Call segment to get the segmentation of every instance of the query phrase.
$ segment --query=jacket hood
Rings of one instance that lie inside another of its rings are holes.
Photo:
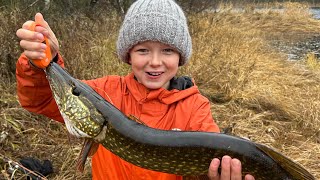
[[[161,102],[165,104],[171,104],[181,100],[195,94],[199,93],[198,87],[196,86],[191,78],[185,76],[179,77],[178,78],[174,77],[170,82],[170,85],[169,90],[162,88],[151,90],[148,89],[143,85],[136,80],[133,73],[131,73],[125,77],[125,83],[127,87],[127,88],[136,100],[141,103],[154,100],[157,99]]]

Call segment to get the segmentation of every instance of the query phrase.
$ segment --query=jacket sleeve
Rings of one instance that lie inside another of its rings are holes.
[[[208,99],[207,99],[201,95],[199,95],[197,99],[194,103],[194,107],[192,109],[192,115],[190,121],[190,129],[194,131],[198,131],[215,132],[220,132],[220,130],[218,126],[213,119],[210,107],[210,103]]]
[[[44,115],[52,119],[56,120],[60,122],[64,122],[62,116],[61,116],[55,101],[52,94],[49,84],[46,78],[43,70],[38,68],[31,65],[27,57],[23,53],[19,58],[16,64],[16,69],[17,91],[18,99],[22,107],[31,112]],[[64,68],[64,65],[62,57],[58,55],[56,62]]]

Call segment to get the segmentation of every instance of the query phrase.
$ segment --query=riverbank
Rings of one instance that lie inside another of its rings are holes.
[[[272,44],[276,49],[283,53],[287,55],[287,59],[296,61],[303,60],[305,59],[307,55],[311,53],[315,55],[316,58],[320,59],[320,35],[313,35],[311,36],[303,39],[298,42],[290,42],[278,41],[274,41]]]
[[[294,3],[288,3],[282,4],[280,3],[263,4],[257,7],[253,6],[246,6],[242,8],[235,8],[231,6],[222,7],[222,9],[216,9],[215,13],[227,13],[241,14],[245,16],[253,16],[251,17],[247,17],[242,20],[243,17],[239,17],[239,22],[236,22],[235,27],[239,24],[247,24],[247,28],[255,29],[261,33],[259,36],[264,36],[271,48],[280,52],[287,56],[287,60],[303,60],[307,55],[311,53],[318,57],[320,52],[319,29],[316,24],[318,24],[320,20],[320,7],[310,7],[306,4]]]

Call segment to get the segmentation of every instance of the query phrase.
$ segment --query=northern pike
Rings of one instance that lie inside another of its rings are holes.
[[[79,137],[86,138],[95,143],[100,143],[107,149],[124,160],[137,166],[147,169],[162,172],[186,176],[193,175],[206,175],[211,161],[214,157],[219,158],[226,155],[239,159],[242,163],[243,174],[252,174],[257,180],[313,180],[316,178],[304,168],[287,157],[276,151],[262,144],[256,143],[246,139],[221,133],[185,131],[175,131],[154,129],[129,118],[95,91],[89,86],[83,82],[74,78],[56,63],[52,62],[45,69],[46,75],[53,93],[53,96],[64,119],[67,128],[70,133]],[[89,148],[84,151],[89,152]]]

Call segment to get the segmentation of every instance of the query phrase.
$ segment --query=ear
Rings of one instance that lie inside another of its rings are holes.
[[[182,64],[181,60],[182,62],[182,57],[180,53],[179,55],[179,59],[178,66],[183,66],[180,64]]]
[[[128,55],[128,64],[132,65],[131,64],[131,58],[129,53]]]

